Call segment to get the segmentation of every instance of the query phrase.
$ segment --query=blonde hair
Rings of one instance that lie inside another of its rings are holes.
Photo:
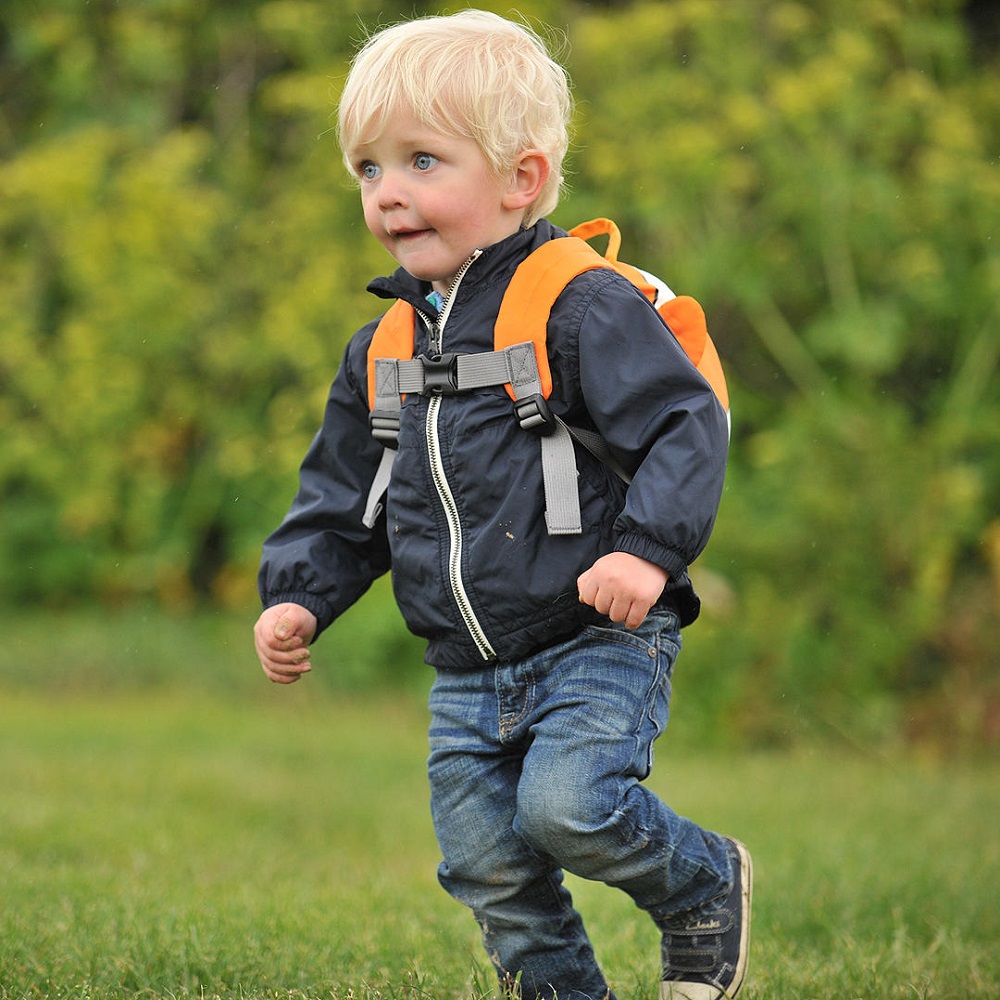
[[[420,123],[441,133],[474,139],[499,178],[508,175],[520,154],[529,149],[541,150],[549,159],[550,175],[534,204],[527,211],[524,224],[529,226],[556,207],[562,182],[561,168],[568,144],[572,102],[566,71],[550,56],[544,40],[530,28],[485,11],[467,10],[453,15],[425,17],[392,26],[371,36],[356,55],[339,102],[338,133],[345,163],[351,170],[350,151],[379,137],[389,117],[400,110],[413,114]]]

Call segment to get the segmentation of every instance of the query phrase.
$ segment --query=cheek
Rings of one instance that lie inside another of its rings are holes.
[[[381,240],[386,234],[384,228],[381,223],[381,215],[377,207],[376,199],[372,197],[362,195],[362,207],[365,223],[370,232]]]
[[[479,193],[473,189],[463,191],[450,191],[437,202],[433,213],[439,228],[444,229],[460,239],[477,232],[482,228],[483,219],[489,215],[484,209]]]

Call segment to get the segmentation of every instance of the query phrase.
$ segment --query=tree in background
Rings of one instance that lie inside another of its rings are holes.
[[[906,726],[998,739],[1000,693],[994,671],[1000,582],[1000,489],[997,304],[1000,299],[1000,99],[995,28],[982,5],[940,0],[575,3],[522,3],[527,18],[565,29],[578,102],[578,141],[557,223],[608,213],[623,225],[627,255],[703,301],[727,365],[735,407],[731,474],[719,526],[700,570],[707,609],[685,661],[703,686],[706,721],[724,704],[730,734],[780,741],[818,724],[865,740]],[[200,603],[249,607],[260,540],[283,512],[347,336],[379,308],[363,286],[391,262],[366,234],[332,134],[332,106],[361,27],[394,19],[380,2],[146,0],[143,4],[56,0],[44,6],[7,3],[0,12],[0,495],[0,599],[8,604],[154,600],[179,610]],[[436,4],[406,4],[398,16],[434,12]]]
[[[578,166],[580,198],[596,205],[612,189],[626,202],[628,228],[680,287],[693,288],[708,304],[721,350],[735,379],[733,469],[721,521],[706,561],[735,582],[738,611],[716,636],[719,681],[724,684],[734,654],[753,663],[733,693],[746,728],[777,737],[775,705],[784,698],[810,721],[857,732],[860,702],[874,730],[896,721],[897,693],[950,692],[951,725],[983,730],[997,724],[996,678],[1000,464],[996,443],[1000,404],[996,381],[1000,289],[1000,96],[993,48],[977,66],[956,4],[705,4],[695,2],[632,6],[617,16],[615,38],[599,16],[575,25],[575,65],[588,121]]]

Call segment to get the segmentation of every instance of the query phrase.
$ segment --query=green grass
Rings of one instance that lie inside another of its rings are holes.
[[[337,689],[314,677],[290,689],[274,688],[259,677],[248,646],[220,643],[214,631],[187,630],[185,640],[160,621],[140,639],[122,637],[119,654],[84,630],[16,638],[0,663],[0,998],[177,998],[374,1000],[378,998],[485,998],[493,985],[471,917],[439,889],[424,772],[426,719],[418,684],[398,694]],[[994,760],[946,762],[911,757],[871,758],[838,750],[698,756],[683,739],[678,750],[667,731],[651,784],[680,811],[747,841],[756,860],[754,947],[746,1000],[813,998],[1000,998],[1000,774]],[[652,925],[626,898],[605,887],[570,879],[603,965],[621,1000],[654,1000],[658,943]],[[69,662],[46,663],[50,647],[82,660],[77,673]],[[138,643],[144,663],[123,678]],[[171,678],[170,660],[190,661]]]

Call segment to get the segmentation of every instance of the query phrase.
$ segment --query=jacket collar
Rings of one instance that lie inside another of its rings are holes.
[[[457,302],[463,301],[474,295],[486,285],[498,280],[508,280],[517,266],[527,255],[541,244],[566,233],[543,218],[529,229],[522,230],[484,250],[468,269],[459,287]],[[430,282],[419,280],[400,267],[390,276],[376,278],[368,284],[367,291],[383,299],[402,299],[428,315],[436,316],[436,308],[425,298],[431,291]]]

